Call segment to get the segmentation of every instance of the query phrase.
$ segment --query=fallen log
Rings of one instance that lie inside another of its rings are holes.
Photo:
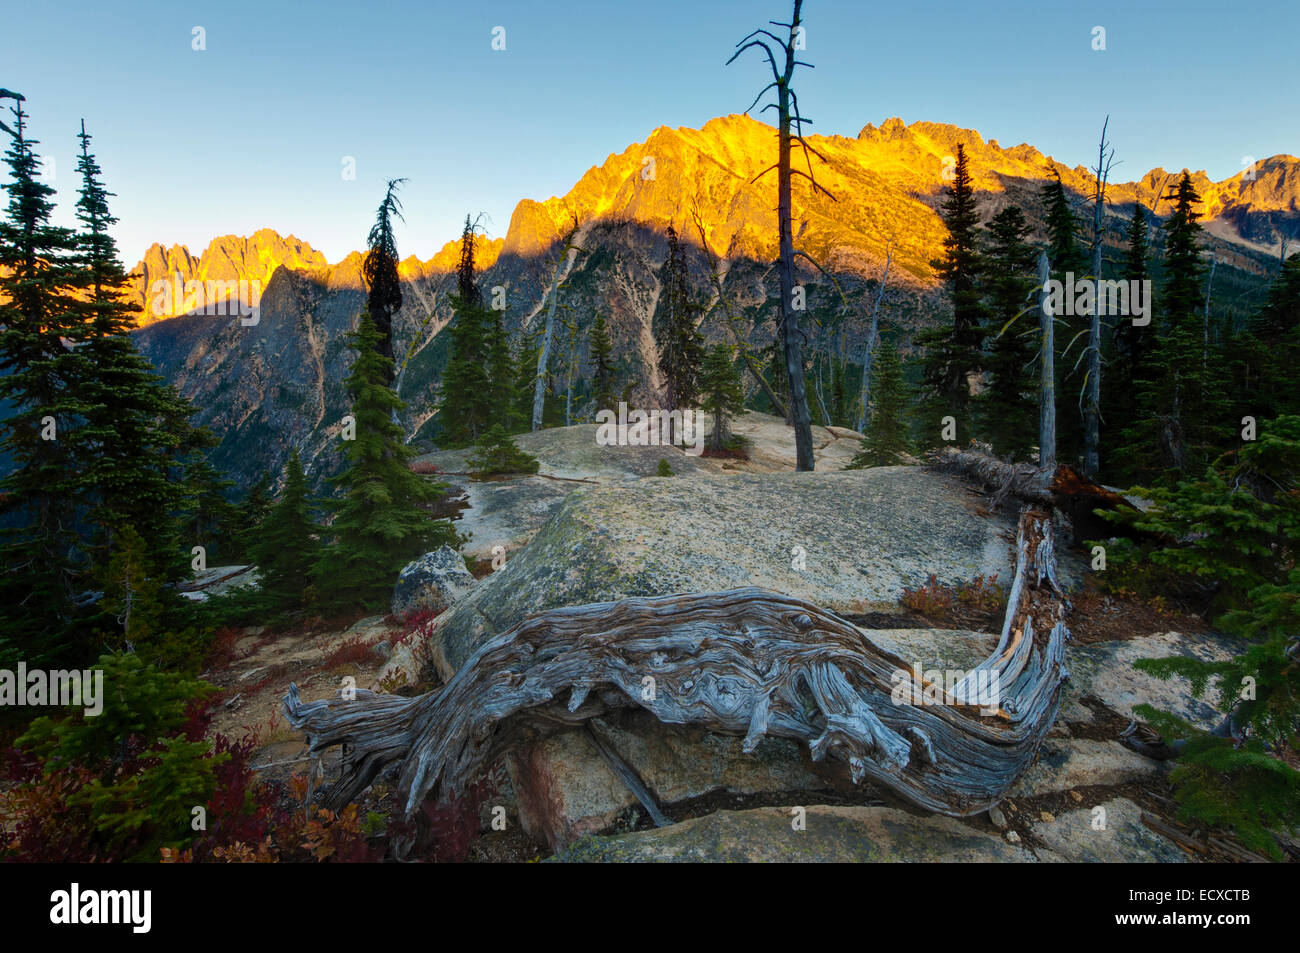
[[[356,798],[384,769],[400,762],[399,796],[407,818],[429,797],[453,798],[510,748],[619,709],[640,706],[667,724],[690,724],[744,738],[743,750],[752,751],[766,734],[807,743],[813,758],[841,761],[855,783],[870,778],[925,809],[957,816],[978,814],[995,804],[1030,763],[1054,718],[1064,678],[1065,601],[1056,579],[1052,519],[1041,510],[1025,509],[1019,521],[1016,568],[1001,636],[992,655],[961,680],[927,681],[916,665],[880,648],[850,622],[804,601],[756,588],[644,598],[556,609],[533,615],[483,645],[444,687],[413,699],[358,691],[355,698],[303,702],[292,684],[283,704],[290,724],[308,735],[310,753],[343,744],[340,777],[326,794],[326,805],[338,809]]]
[[[992,509],[1000,508],[1010,497],[1036,506],[1050,506],[1060,511],[1070,520],[1076,541],[1107,538],[1115,534],[1114,527],[1095,514],[1097,510],[1136,509],[1124,496],[1084,476],[1073,467],[1065,464],[1042,468],[1030,463],[1009,463],[996,457],[988,445],[975,443],[970,448],[943,447],[928,454],[929,460],[936,468],[959,474],[978,483],[989,494]]]

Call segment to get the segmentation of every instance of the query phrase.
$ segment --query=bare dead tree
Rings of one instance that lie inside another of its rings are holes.
[[[1053,468],[1056,464],[1056,419],[1054,365],[1054,320],[1047,286],[1050,278],[1050,269],[1045,249],[1040,251],[1038,262],[1038,272],[1041,331],[1040,338],[1040,411],[1039,466],[1045,468]]]
[[[4,88],[0,88],[0,99],[13,99],[19,102],[25,101],[25,96],[19,93]],[[0,128],[15,138],[21,138],[19,133],[4,123],[0,121]]]
[[[1087,350],[1087,370],[1085,375],[1084,430],[1084,453],[1083,468],[1085,476],[1094,478],[1099,470],[1100,425],[1101,341],[1101,309],[1105,195],[1109,175],[1114,159],[1114,150],[1106,141],[1107,117],[1100,137],[1098,165],[1093,169],[1095,175],[1092,246],[1092,263],[1094,294]]]
[[[791,175],[801,175],[809,181],[813,189],[834,198],[813,179],[810,154],[826,161],[824,157],[808,144],[803,134],[803,125],[812,123],[800,114],[797,97],[791,85],[796,67],[812,65],[795,58],[796,45],[802,46],[801,10],[802,0],[795,0],[790,23],[768,21],[772,25],[789,30],[785,39],[766,29],[756,29],[738,43],[728,65],[749,48],[760,49],[768,58],[773,81],[761,90],[746,112],[753,108],[770,89],[776,88],[778,99],[759,110],[776,109],[778,116],[778,162],[758,174],[754,181],[775,168],[778,174],[779,267],[781,335],[790,390],[790,410],[795,430],[797,471],[813,471],[814,465],[810,414],[805,384],[801,340],[802,333],[794,306],[794,249],[791,219]],[[803,150],[809,171],[791,170],[791,142],[797,142]],[[781,51],[784,66],[779,68],[774,46]]]

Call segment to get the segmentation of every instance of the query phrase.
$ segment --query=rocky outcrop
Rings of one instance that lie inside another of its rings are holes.
[[[471,538],[461,549],[469,558],[485,560],[517,551],[535,535],[569,492],[591,485],[619,485],[657,475],[660,460],[667,460],[677,478],[686,479],[698,474],[759,473],[790,472],[794,467],[794,432],[779,418],[750,411],[733,421],[731,431],[749,442],[749,460],[692,456],[675,447],[600,446],[596,439],[598,428],[595,424],[548,429],[515,437],[517,446],[539,459],[539,473],[488,480],[467,479],[469,450],[437,451],[419,456],[418,463],[435,466],[453,486],[457,504],[464,507],[457,513],[457,530]],[[819,471],[838,471],[853,458],[860,446],[861,435],[848,429],[813,427],[814,458]]]
[[[920,815],[889,807],[848,807],[815,805],[804,807],[801,819],[794,808],[762,808],[743,811],[721,811],[659,829],[609,837],[587,837],[555,856],[557,862],[712,862],[741,863],[836,862],[840,863],[883,862],[911,863],[934,861],[957,862],[1034,862],[1037,858],[1029,850],[949,817]],[[803,821],[803,829],[796,829],[795,820]]]
[[[1046,844],[1047,851],[1039,851],[1045,859],[1072,862],[1137,862],[1158,863],[1187,862],[1188,856],[1171,841],[1152,831],[1141,823],[1141,808],[1126,798],[1114,798],[1102,804],[1082,807],[1057,817],[1048,815],[1032,825],[1034,835]]]
[[[594,726],[663,803],[674,803],[721,790],[736,794],[827,789],[834,785],[805,764],[795,741],[767,737],[748,755],[741,750],[742,739],[685,727],[661,725],[651,717],[637,717],[615,725],[598,719]],[[584,731],[569,731],[518,751],[509,758],[511,777],[518,801],[519,817],[526,833],[555,850],[582,836],[607,829],[626,808],[638,803],[623,782],[615,775]]]
[[[426,553],[403,568],[395,585],[391,605],[392,615],[403,618],[420,611],[442,613],[462,598],[474,587],[476,580],[466,567],[460,553],[445,544],[438,550]]]
[[[897,467],[838,472],[700,475],[692,478],[645,479],[613,486],[584,486],[570,493],[528,545],[444,616],[427,651],[445,678],[459,668],[477,645],[528,615],[549,608],[641,596],[759,586],[794,596],[839,613],[861,612],[876,604],[895,604],[905,588],[923,585],[932,574],[949,584],[995,574],[1006,583],[1011,575],[1012,516],[981,516],[977,498],[956,481],[919,468]],[[1077,580],[1083,570],[1076,556],[1066,552],[1061,566],[1065,580]]]
[[[1212,686],[1200,700],[1193,695],[1190,682],[1179,675],[1163,680],[1134,668],[1132,663],[1138,659],[1186,656],[1208,661],[1225,661],[1235,654],[1228,639],[1208,633],[1188,634],[1171,632],[1162,634],[1074,647],[1068,652],[1071,678],[1063,695],[1060,718],[1068,722],[1092,722],[1095,716],[1092,709],[1083,703],[1084,698],[1091,697],[1124,716],[1131,718],[1135,705],[1147,703],[1158,709],[1170,712],[1194,725],[1207,730],[1217,725],[1223,716],[1217,709],[1218,691]]]

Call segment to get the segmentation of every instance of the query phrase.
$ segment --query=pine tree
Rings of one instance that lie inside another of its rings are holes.
[[[981,397],[983,429],[997,454],[1024,457],[1037,442],[1038,406],[1033,370],[1038,315],[1030,300],[1035,286],[1036,252],[1027,241],[1032,231],[1019,207],[1012,205],[997,213],[987,228],[987,248],[981,277],[989,323],[990,352],[986,364],[991,378],[987,389]]]
[[[1083,447],[1083,417],[1080,397],[1083,381],[1083,364],[1078,359],[1086,343],[1089,315],[1057,315],[1054,337],[1057,352],[1055,356],[1058,458],[1063,462],[1077,462]],[[1056,165],[1049,165],[1050,177],[1043,190],[1048,236],[1048,260],[1052,277],[1066,284],[1068,275],[1073,275],[1076,282],[1081,282],[1090,270],[1078,239],[1079,225]]]
[[[406,179],[397,179],[388,181],[386,192],[367,240],[368,251],[363,262],[363,276],[368,292],[367,308],[379,333],[378,351],[381,356],[393,360],[392,320],[402,305],[403,299],[397,267],[399,262],[393,229],[393,219],[402,220],[400,201],[396,198],[396,189]],[[393,373],[390,369],[387,384],[392,384]]]
[[[1288,259],[1271,287],[1267,301],[1249,323],[1247,333],[1234,343],[1232,351],[1239,365],[1250,361],[1251,367],[1239,367],[1235,376],[1241,395],[1240,413],[1233,413],[1234,420],[1247,413],[1260,419],[1281,414],[1300,414],[1300,390],[1294,386],[1295,369],[1300,363],[1300,253]]]
[[[1119,436],[1134,426],[1138,415],[1138,382],[1145,378],[1150,336],[1153,326],[1134,326],[1130,320],[1120,319],[1113,333],[1109,374],[1112,382],[1106,390],[1106,400],[1103,418],[1104,433]],[[1144,207],[1136,202],[1127,234],[1127,249],[1123,260],[1122,280],[1141,283],[1150,281],[1149,265],[1148,223]],[[1115,474],[1134,475],[1128,468],[1125,454],[1120,450],[1117,460],[1107,469]]]
[[[1163,472],[1196,472],[1208,462],[1215,428],[1221,426],[1210,384],[1219,369],[1217,360],[1211,364],[1204,350],[1202,324],[1204,312],[1203,284],[1204,272],[1199,244],[1201,231],[1195,206],[1201,201],[1186,170],[1169,196],[1175,208],[1165,226],[1165,280],[1161,290],[1159,312],[1150,327],[1155,329],[1155,344],[1138,387],[1142,413],[1129,434],[1133,445],[1125,458],[1137,461],[1138,474],[1154,476]]]
[[[1106,518],[1163,543],[1111,548],[1118,557],[1111,571],[1160,569],[1174,574],[1174,581],[1197,581],[1201,590],[1213,594],[1216,625],[1246,640],[1236,657],[1222,662],[1183,657],[1137,660],[1135,666],[1161,679],[1179,675],[1190,680],[1196,696],[1218,679],[1224,720],[1208,733],[1149,705],[1138,706],[1134,712],[1154,724],[1176,752],[1177,764],[1171,775],[1181,819],[1193,824],[1231,827],[1246,845],[1282,857],[1271,831],[1294,831],[1300,823],[1300,774],[1277,755],[1300,744],[1300,666],[1295,662],[1300,646],[1300,572],[1295,563],[1295,541],[1300,538],[1300,416],[1285,416],[1260,423],[1259,439],[1217,459],[1199,480],[1183,479],[1170,487],[1139,491],[1154,504],[1144,511],[1116,512]]]
[[[138,307],[127,299],[128,278],[108,229],[117,221],[109,212],[107,193],[83,123],[78,170],[82,178],[77,214],[80,223],[78,297],[72,311],[81,323],[81,344],[76,350],[76,390],[81,404],[79,424],[68,436],[77,468],[76,500],[88,511],[97,531],[91,543],[92,560],[99,561],[114,549],[117,534],[129,526],[141,540],[148,569],[166,579],[176,579],[183,564],[176,516],[184,507],[188,491],[176,473],[181,448],[194,442],[189,421],[195,409],[155,372],[136,348],[130,334]],[[207,490],[223,488],[215,471],[208,467],[198,476]],[[214,533],[204,540],[212,545]]]
[[[345,384],[351,397],[356,439],[345,441],[346,469],[329,481],[344,494],[328,532],[333,541],[317,565],[315,575],[321,602],[331,608],[379,609],[386,604],[401,567],[420,554],[444,544],[458,544],[459,538],[449,522],[432,518],[419,504],[438,500],[443,488],[408,469],[414,451],[404,443],[402,431],[391,415],[405,406],[389,386],[392,362],[378,352],[380,334],[367,312],[363,312],[357,332],[349,335],[349,343],[358,353]]]
[[[319,528],[312,520],[306,481],[297,449],[291,452],[286,468],[286,481],[280,500],[272,506],[259,527],[256,541],[251,550],[251,555],[258,568],[261,594],[268,609],[276,614],[301,608],[311,602],[312,570],[320,559]]]
[[[700,370],[704,349],[703,340],[695,324],[696,309],[691,305],[686,264],[674,227],[668,226],[668,253],[660,278],[662,310],[657,308],[654,335],[658,349],[659,367],[663,383],[662,406],[668,411],[692,408],[698,399],[700,391]]]
[[[537,473],[540,464],[537,458],[520,449],[501,424],[495,424],[486,431],[474,445],[474,452],[469,455],[467,462],[472,472],[479,477],[511,473]]]
[[[69,386],[76,378],[76,347],[83,331],[74,314],[73,292],[77,281],[76,240],[72,230],[51,225],[54,191],[38,177],[41,164],[26,133],[26,115],[19,100],[12,108],[16,129],[4,158],[11,174],[5,218],[0,223],[0,398],[8,407],[2,426],[4,452],[9,458],[10,471],[0,483],[0,624],[0,631],[30,659],[45,660],[70,650],[68,635],[76,614],[75,599],[86,564],[77,547],[74,483],[76,476],[68,436],[82,410],[78,396]]]
[[[589,331],[588,342],[592,372],[592,386],[596,409],[613,409],[617,403],[615,370],[612,354],[612,345],[606,321],[603,314],[598,313]]]
[[[265,473],[247,490],[242,500],[235,507],[235,511],[230,526],[230,535],[234,544],[233,553],[240,559],[248,558],[256,542],[259,528],[269,513],[274,503],[271,491],[273,474]]]
[[[458,271],[458,294],[453,298],[454,314],[448,330],[450,340],[448,364],[441,382],[442,401],[438,414],[440,441],[445,447],[459,447],[471,445],[495,423],[506,425],[518,422],[510,387],[505,383],[510,376],[510,352],[500,313],[485,309],[474,275],[474,227],[467,215],[463,234],[461,259]]]
[[[925,347],[922,376],[930,419],[927,432],[931,439],[940,434],[940,417],[955,417],[959,443],[965,443],[971,434],[970,377],[982,368],[981,354],[984,336],[983,309],[977,284],[981,258],[978,247],[979,218],[966,153],[959,143],[953,179],[941,208],[941,216],[948,231],[944,241],[944,257],[931,263],[938,277],[947,284],[953,311],[952,324],[920,334],[917,342]]]
[[[895,465],[901,462],[901,454],[909,452],[911,448],[905,414],[909,400],[901,359],[895,345],[883,338],[878,345],[875,354],[871,405],[867,430],[860,451],[845,469]]]
[[[712,417],[713,425],[707,444],[711,450],[720,451],[727,449],[730,440],[729,419],[744,412],[744,396],[740,378],[735,366],[732,349],[723,343],[718,343],[709,348],[704,359],[700,380],[702,411]]]

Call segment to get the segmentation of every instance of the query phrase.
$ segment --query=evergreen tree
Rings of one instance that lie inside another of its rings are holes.
[[[592,369],[592,386],[596,409],[614,409],[617,403],[615,368],[612,356],[612,346],[607,324],[603,315],[598,313],[589,331],[588,344]]]
[[[1133,426],[1138,414],[1137,386],[1146,374],[1146,363],[1152,326],[1138,327],[1126,318],[1121,318],[1114,329],[1109,372],[1112,382],[1106,389],[1103,419],[1103,444],[1107,434],[1121,435]],[[1143,205],[1136,203],[1127,234],[1127,249],[1123,260],[1122,280],[1140,283],[1150,281],[1149,265],[1148,223]],[[1127,469],[1124,455],[1121,450],[1115,465],[1107,468],[1111,471],[1132,476]]]
[[[274,503],[271,491],[273,476],[269,473],[264,473],[248,490],[241,501],[236,505],[230,528],[230,537],[234,543],[233,551],[239,559],[248,558],[257,540],[258,529],[269,513]]]
[[[1037,442],[1038,410],[1033,368],[1038,314],[1030,301],[1036,284],[1036,252],[1027,241],[1032,231],[1019,208],[1012,204],[997,214],[987,228],[988,248],[983,262],[982,283],[989,322],[990,351],[986,364],[991,380],[981,399],[985,432],[997,454],[1013,454],[1023,459]]]
[[[1294,384],[1295,369],[1300,363],[1300,253],[1287,259],[1271,288],[1267,301],[1249,323],[1246,332],[1233,342],[1231,351],[1237,364],[1233,392],[1241,394],[1240,405],[1232,416],[1234,420],[1248,414],[1258,419],[1283,414],[1300,414],[1300,390]]]
[[[392,414],[405,406],[388,384],[393,362],[379,353],[380,334],[367,312],[362,313],[358,330],[348,338],[357,355],[345,384],[352,399],[355,439],[345,442],[346,469],[329,481],[344,493],[328,532],[333,541],[316,566],[315,576],[321,601],[331,608],[379,609],[386,604],[401,568],[422,553],[445,544],[459,544],[459,537],[447,520],[436,520],[419,505],[439,499],[444,487],[410,471],[409,462],[415,452],[403,442],[402,428],[392,420]]]
[[[312,520],[306,481],[297,449],[292,451],[286,467],[286,481],[280,501],[274,504],[260,526],[250,553],[259,570],[261,594],[269,611],[277,614],[303,607],[311,602],[312,572],[320,557],[319,528]]]
[[[709,448],[716,451],[726,450],[730,441],[729,419],[744,412],[744,396],[740,378],[735,366],[731,348],[721,342],[708,349],[704,359],[700,380],[702,393],[701,410],[712,417],[713,427],[708,440]]]
[[[668,229],[668,253],[660,278],[662,310],[657,309],[654,335],[658,349],[659,367],[663,384],[662,407],[667,410],[681,410],[693,407],[700,394],[700,371],[704,347],[703,340],[695,324],[695,310],[690,301],[686,262],[674,228],[669,224]]]
[[[80,320],[81,344],[75,353],[76,389],[81,403],[78,426],[69,433],[70,448],[77,467],[76,499],[88,513],[97,531],[91,542],[91,560],[100,562],[114,549],[118,533],[130,526],[144,546],[143,560],[149,571],[169,580],[177,578],[184,564],[176,519],[185,504],[188,490],[177,471],[180,451],[196,442],[189,420],[195,409],[155,372],[136,348],[130,334],[138,307],[127,299],[128,278],[108,228],[117,221],[109,212],[107,193],[83,123],[78,170],[82,178],[77,214],[80,223],[78,297],[71,312]],[[203,472],[186,474],[203,481],[205,489],[221,491],[227,484],[202,460]],[[205,534],[203,541],[212,544],[213,534]]]
[[[406,179],[397,179],[388,181],[386,192],[367,240],[368,251],[363,262],[363,276],[368,292],[368,310],[379,333],[378,353],[392,362],[394,358],[392,331],[392,319],[400,309],[403,299],[398,272],[399,260],[393,230],[393,219],[402,220],[400,201],[396,198],[396,189]],[[392,384],[394,371],[390,369],[387,384]]]
[[[1216,428],[1224,426],[1216,407],[1218,400],[1210,385],[1219,370],[1219,360],[1209,361],[1203,338],[1204,300],[1204,272],[1199,244],[1201,229],[1196,205],[1201,201],[1186,170],[1170,194],[1174,210],[1165,225],[1165,280],[1161,290],[1159,311],[1151,327],[1155,328],[1155,344],[1138,385],[1142,413],[1135,423],[1129,438],[1136,444],[1124,456],[1133,461],[1139,475],[1153,477],[1163,472],[1195,472],[1207,463]]]
[[[1206,732],[1149,705],[1138,706],[1134,712],[1152,722],[1176,750],[1177,764],[1171,775],[1181,819],[1190,823],[1231,827],[1247,846],[1282,856],[1270,831],[1293,831],[1300,822],[1300,774],[1277,755],[1300,744],[1300,666],[1295,662],[1300,645],[1300,570],[1296,564],[1296,540],[1300,539],[1300,416],[1285,416],[1260,423],[1259,439],[1217,459],[1199,480],[1183,479],[1170,487],[1138,491],[1154,504],[1144,511],[1115,511],[1106,518],[1162,543],[1110,547],[1117,559],[1111,570],[1135,576],[1151,572],[1152,567],[1174,574],[1173,582],[1199,581],[1198,590],[1212,594],[1216,625],[1245,640],[1236,657],[1222,662],[1180,657],[1138,660],[1135,666],[1162,679],[1177,675],[1190,679],[1196,696],[1217,678],[1225,719],[1214,731]]]
[[[901,455],[911,450],[906,419],[906,412],[909,399],[899,352],[891,342],[882,338],[874,356],[872,395],[867,431],[860,450],[845,469],[895,465],[901,462]]]
[[[68,436],[83,408],[70,385],[77,378],[75,346],[83,339],[72,296],[77,281],[76,240],[71,230],[51,225],[54,191],[39,178],[40,162],[26,133],[26,116],[20,99],[12,108],[16,128],[4,157],[12,179],[3,187],[9,198],[0,230],[0,401],[8,405],[1,432],[10,470],[0,482],[0,632],[30,660],[44,660],[66,651],[85,565],[77,550],[74,482],[76,478]]]
[[[493,424],[476,443],[467,461],[472,472],[479,477],[511,473],[536,473],[540,467],[537,458],[520,449],[501,424]]]
[[[941,208],[941,216],[948,231],[944,241],[944,257],[931,263],[940,279],[947,284],[953,311],[952,323],[921,334],[917,342],[925,347],[922,376],[930,419],[927,423],[927,439],[936,439],[940,432],[940,418],[953,415],[957,423],[958,442],[964,444],[971,434],[970,377],[982,368],[981,354],[984,336],[983,311],[977,280],[981,267],[978,246],[979,221],[967,156],[959,143],[953,179]]]
[[[453,298],[454,314],[448,329],[450,344],[448,364],[441,381],[442,403],[437,413],[442,445],[450,447],[472,445],[495,421],[507,425],[517,424],[518,419],[512,398],[510,352],[500,313],[485,309],[474,275],[474,226],[467,215],[462,240],[462,250],[458,276],[458,294]]]
[[[1056,350],[1055,361],[1058,459],[1064,462],[1077,462],[1083,447],[1083,416],[1081,406],[1081,394],[1084,378],[1083,363],[1078,360],[1085,347],[1090,315],[1057,315],[1054,336]],[[1089,272],[1086,256],[1078,240],[1079,225],[1057,168],[1050,164],[1048,181],[1042,190],[1047,224],[1049,269],[1053,278],[1065,284],[1070,274],[1077,284],[1081,283]]]

